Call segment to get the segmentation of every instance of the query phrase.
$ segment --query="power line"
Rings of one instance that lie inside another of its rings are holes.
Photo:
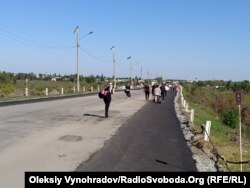
[[[84,49],[81,47],[79,48],[91,57],[96,60],[101,61],[106,63],[110,61],[109,60],[105,60],[96,56],[93,55],[85,49]]]
[[[225,157],[220,155],[220,154],[213,143],[212,142],[210,137],[204,126],[205,125],[200,126],[202,127],[202,133],[205,132],[205,133],[208,137],[210,145],[211,144],[212,145],[214,153],[215,153],[216,157],[222,159],[222,160],[225,164],[228,170],[231,171],[231,170],[228,165],[227,163],[236,164],[250,164],[250,160],[244,161],[230,161],[225,159]]]
[[[36,48],[51,49],[70,49],[78,47],[74,45],[70,46],[59,46],[47,44],[42,43],[31,40],[16,33],[8,31],[9,30],[0,27],[0,36],[3,36],[9,39],[22,44],[32,47]],[[105,63],[109,63],[111,61],[96,56],[91,53],[85,49],[83,49],[80,45],[80,49],[94,59]],[[116,62],[116,63],[119,69],[123,71],[128,71],[128,69],[123,67],[119,61]],[[80,37],[79,40],[84,38],[89,35],[93,33],[93,31],[91,31],[91,32],[85,35]]]
[[[109,63],[111,61],[109,60],[105,60],[102,58],[100,58],[92,54],[88,51],[87,50],[82,48],[81,46],[80,49],[86,53],[88,55],[94,59],[105,63]],[[116,64],[120,69],[128,71],[127,70],[127,69],[123,67],[119,64],[119,61],[116,61]]]
[[[12,40],[29,46],[39,48],[56,49],[64,49],[75,48],[75,46],[57,46],[45,44],[39,42],[33,41],[19,35],[3,29],[1,27],[0,30],[0,35],[4,36]]]

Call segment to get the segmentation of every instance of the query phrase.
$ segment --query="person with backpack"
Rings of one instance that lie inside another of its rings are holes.
[[[99,92],[98,96],[103,99],[103,100],[105,104],[105,117],[108,118],[109,109],[111,101],[111,93],[112,89],[109,83],[106,87]]]
[[[130,89],[131,89],[129,84],[128,83],[125,87],[125,91],[124,91],[126,94],[126,98],[131,97]]]
[[[150,90],[150,88],[148,84],[145,84],[144,87],[145,99],[148,100],[149,100]]]

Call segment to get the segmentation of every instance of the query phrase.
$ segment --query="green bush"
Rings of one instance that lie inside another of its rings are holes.
[[[15,90],[14,86],[13,86],[9,84],[4,84],[6,85],[2,85],[0,88],[0,89],[2,92],[3,93],[8,95],[9,94],[15,91]]]
[[[227,109],[229,110],[224,110],[222,113],[222,120],[224,124],[232,128],[236,128],[238,124],[239,121],[238,120],[239,117],[238,116],[237,110]]]
[[[14,74],[13,73],[1,72],[0,73],[0,84],[8,84],[13,83]]]

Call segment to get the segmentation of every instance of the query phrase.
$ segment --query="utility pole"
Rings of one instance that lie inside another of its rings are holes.
[[[238,106],[239,112],[239,133],[240,135],[239,134],[240,139],[239,137],[240,141],[240,161],[242,162],[242,140],[241,125],[241,91],[237,91],[235,97],[236,95],[236,102]],[[240,165],[240,170],[242,173],[242,163]]]
[[[142,81],[142,64],[141,66],[141,77],[140,75]]]
[[[238,107],[239,111],[239,125],[240,139],[240,160],[242,163],[242,138],[241,123],[241,106],[239,103]],[[241,173],[242,171],[242,164],[241,162],[240,167]]]
[[[126,59],[129,60],[130,60],[130,86],[132,86],[132,69],[131,60],[131,56],[130,56]]]
[[[79,93],[80,84],[79,83],[79,39],[78,35],[79,31],[79,26],[77,26],[74,31],[75,34],[76,32],[76,40],[77,54],[77,92]]]
[[[115,72],[116,74],[115,67],[115,54],[114,53],[115,49],[113,45],[110,49],[111,51],[112,49],[113,57],[113,81],[114,85],[112,89],[114,93],[116,86],[116,76]]]
[[[147,79],[149,85],[149,71],[147,71]]]

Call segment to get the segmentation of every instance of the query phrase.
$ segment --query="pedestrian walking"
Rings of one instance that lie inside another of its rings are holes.
[[[155,99],[155,92],[154,91],[156,87],[156,83],[155,82],[152,86],[152,90],[151,93],[152,91],[153,102]]]
[[[148,84],[145,84],[144,87],[145,99],[148,100],[149,100],[150,92],[150,88]]]
[[[102,97],[105,104],[105,117],[108,118],[109,114],[109,109],[111,101],[111,92],[113,88],[112,88],[110,84],[108,84],[102,91],[101,89],[101,93],[103,93],[103,96]]]
[[[131,94],[130,89],[131,89],[129,84],[128,83],[125,87],[125,91],[124,91],[126,94],[126,98],[131,97]]]
[[[154,102],[159,103],[161,103],[160,99],[161,95],[161,90],[159,86],[160,85],[156,85],[155,89],[154,90]]]
[[[165,94],[165,87],[163,83],[162,84],[160,87],[161,92],[162,102],[164,102]]]

